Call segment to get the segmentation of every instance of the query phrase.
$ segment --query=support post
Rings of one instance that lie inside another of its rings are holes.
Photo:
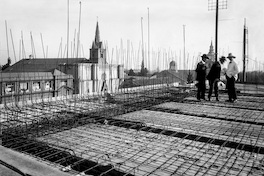
[[[217,48],[218,50],[218,0],[216,0],[216,21],[215,36],[215,61],[217,61],[218,52]]]

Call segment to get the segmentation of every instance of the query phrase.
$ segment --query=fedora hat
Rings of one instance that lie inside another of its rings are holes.
[[[229,53],[227,57],[228,58],[237,58],[231,54],[233,53]]]
[[[220,60],[224,60],[225,62],[226,58],[225,56],[222,56],[218,59]]]
[[[204,54],[200,57],[204,58],[209,59],[207,55],[205,54]]]

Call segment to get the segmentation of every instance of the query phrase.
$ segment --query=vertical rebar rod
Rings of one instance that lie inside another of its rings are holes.
[[[78,58],[79,47],[80,41],[80,32],[81,18],[81,1],[79,2],[80,6],[79,17],[79,26],[78,33],[77,46],[76,53],[77,51],[76,58]]]
[[[7,25],[7,21],[5,21],[6,30],[6,34],[7,46],[8,58],[10,57],[9,53],[9,49],[8,38]]]
[[[13,40],[12,31],[10,28],[10,32],[12,44],[14,55],[15,61],[16,63],[16,56],[14,44]]]

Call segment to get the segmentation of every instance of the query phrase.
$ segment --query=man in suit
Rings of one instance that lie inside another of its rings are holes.
[[[226,73],[227,85],[228,85],[227,89],[228,91],[228,95],[229,99],[225,101],[230,102],[236,102],[237,98],[235,84],[236,79],[237,81],[238,75],[238,69],[237,65],[234,61],[234,60],[232,59],[237,58],[231,54],[233,53],[229,53],[229,55],[227,57],[230,61],[227,68]]]
[[[205,94],[206,86],[205,82],[206,78],[206,70],[207,68],[205,63],[207,59],[209,59],[206,54],[204,54],[200,57],[202,57],[202,60],[198,63],[195,72],[196,70],[196,74],[197,88],[198,88],[197,93],[197,100],[200,101],[201,99],[205,100]]]
[[[216,61],[212,66],[207,76],[207,78],[209,82],[209,88],[208,99],[210,102],[211,98],[211,96],[214,88],[215,98],[216,96],[216,101],[219,101],[218,92],[218,83],[220,79],[221,68],[221,64],[223,64],[226,60],[227,59],[223,56],[218,60],[220,61]]]

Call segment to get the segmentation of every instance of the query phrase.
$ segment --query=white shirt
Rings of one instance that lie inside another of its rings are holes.
[[[238,78],[238,74],[237,76],[238,72],[238,68],[237,65],[234,61],[230,61],[227,68],[226,73],[226,75],[230,78],[233,76],[236,80]]]

